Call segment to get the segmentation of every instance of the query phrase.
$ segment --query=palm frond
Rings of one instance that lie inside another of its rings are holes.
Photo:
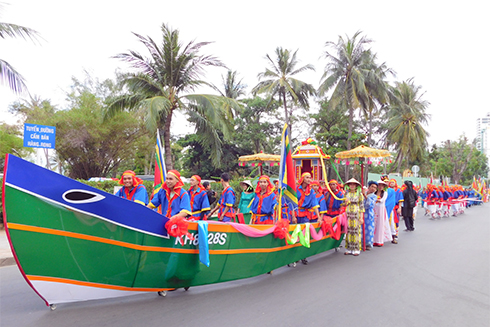
[[[19,94],[28,90],[26,86],[25,81],[21,74],[16,71],[9,63],[1,59],[0,60],[0,84],[6,84],[14,92]]]

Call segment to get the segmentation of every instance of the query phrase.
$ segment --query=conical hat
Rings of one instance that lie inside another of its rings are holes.
[[[361,185],[356,179],[352,178],[351,179],[344,183],[346,185],[352,183],[358,184],[360,187]]]

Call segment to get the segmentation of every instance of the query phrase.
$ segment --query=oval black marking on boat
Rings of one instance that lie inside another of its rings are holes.
[[[100,194],[89,191],[80,189],[73,189],[65,192],[62,196],[65,201],[71,203],[83,204],[96,202],[104,199],[106,197],[101,195]]]

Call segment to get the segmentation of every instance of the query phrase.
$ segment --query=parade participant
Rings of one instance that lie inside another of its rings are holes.
[[[343,206],[345,206],[345,212],[347,216],[347,233],[345,239],[345,246],[346,250],[345,255],[351,254],[355,256],[359,256],[361,247],[361,227],[364,222],[362,215],[364,211],[364,197],[361,190],[361,184],[353,178],[345,183],[347,190],[346,194],[344,198]]]
[[[277,195],[275,196],[279,196],[279,182],[276,178],[273,182],[274,186],[274,193]]]
[[[191,210],[189,194],[183,189],[184,184],[181,179],[179,171],[171,170],[167,174],[166,179],[161,188],[147,206],[152,209],[154,209],[161,205],[162,211],[162,215],[169,218],[178,217],[176,216],[186,217],[191,214]]]
[[[453,194],[455,201],[455,205],[453,211],[454,209],[456,213],[452,215],[456,216],[456,215],[464,212],[463,209],[464,205],[462,201],[463,197],[463,194],[459,185],[454,185],[454,189]]]
[[[301,224],[302,223],[322,221],[322,217],[320,215],[318,210],[319,206],[314,192],[310,189],[311,177],[311,173],[306,172],[301,175],[300,181],[299,179],[298,184],[297,191],[298,203],[298,207],[297,222]],[[303,264],[307,264],[308,262],[306,258],[301,260]],[[311,215],[314,211],[315,216]]]
[[[252,224],[274,224],[275,209],[278,203],[277,202],[276,195],[274,192],[274,187],[271,182],[269,176],[263,175],[259,178],[259,182],[255,192],[254,197],[251,204],[252,220]]]
[[[245,222],[250,222],[251,215],[250,210],[250,205],[255,195],[254,190],[252,184],[250,180],[245,180],[241,182],[240,183],[240,187],[241,185],[243,191],[241,193],[239,203],[238,202],[237,214],[242,213],[244,217]]]
[[[315,194],[312,190],[310,186],[311,180],[311,174],[307,172],[303,173],[298,183],[297,193],[298,199],[298,212],[297,217],[298,223],[302,224],[301,223],[322,221],[322,218],[319,213],[319,205],[316,198]]]
[[[140,204],[147,205],[149,200],[147,191],[141,179],[137,177],[134,171],[128,170],[122,174],[119,184],[123,186],[115,195],[129,200]]]
[[[197,175],[193,175],[190,179],[190,188],[188,192],[190,197],[190,206],[192,210],[191,218],[195,220],[203,220],[209,210],[210,212],[210,207],[208,198],[207,193],[202,184],[201,186],[201,177]]]
[[[325,195],[325,199],[327,206],[327,211],[326,215],[330,217],[335,217],[339,215],[342,211],[341,205],[343,201],[343,197],[344,197],[343,193],[339,187],[339,183],[335,180],[330,180],[329,185],[330,189],[332,193],[331,194],[329,190]]]
[[[319,205],[319,212],[322,217],[326,214],[327,210],[325,198],[322,190],[318,181],[312,181],[310,184],[311,188],[314,190],[317,201]]]
[[[324,180],[321,180],[320,183],[320,189],[322,193],[323,194],[325,195],[328,191],[327,186],[326,188],[326,184]]]
[[[435,188],[437,188],[432,184],[428,184],[427,187],[427,195],[426,199],[430,217],[429,219],[436,219],[437,213],[437,209],[438,193]]]
[[[422,202],[422,208],[426,209],[425,210],[424,216],[429,216],[430,214],[430,212],[427,203],[428,191],[427,187],[424,187],[423,189],[419,191],[419,197],[421,198]]]
[[[387,198],[385,202],[386,210],[387,215],[392,236],[392,243],[396,244],[398,243],[396,233],[396,229],[394,221],[393,213],[396,202],[396,193],[393,189],[388,187],[385,192],[387,193]],[[388,185],[389,181],[388,176],[385,175],[380,178]]]
[[[402,190],[398,187],[397,182],[395,179],[391,179],[389,183],[389,187],[393,189],[395,192],[395,204],[392,215],[393,215],[393,220],[395,227],[395,232],[396,238],[398,238],[399,224],[401,213],[402,208],[402,204],[404,200]]]
[[[376,192],[377,198],[374,208],[374,212],[375,228],[374,232],[373,245],[381,248],[385,243],[383,242],[392,241],[392,236],[389,221],[387,216],[386,207],[385,203],[388,195],[384,188],[388,185],[383,181],[381,180],[377,182],[378,188]]]
[[[441,217],[443,216],[443,210],[444,200],[443,189],[442,185],[436,188],[436,190],[438,195],[437,212],[438,216]]]
[[[415,206],[413,210],[413,218],[415,222],[415,218],[416,220],[420,199],[420,187],[419,187],[415,184],[413,184],[413,189],[416,191],[417,195],[418,198],[417,198]]]
[[[216,192],[210,188],[212,187],[208,181],[206,181],[202,183],[203,186],[206,191],[208,197],[208,201],[210,205],[210,207],[215,203],[216,199]]]
[[[445,217],[449,217],[450,215],[450,213],[451,203],[453,199],[453,195],[449,186],[447,184],[443,189],[443,198],[444,202],[443,207],[443,216]]]
[[[230,177],[228,173],[222,173],[220,181],[223,187],[223,191],[217,206],[211,211],[210,215],[211,215],[218,210],[218,221],[229,222],[235,218],[235,211],[233,207],[236,200],[236,196],[234,191],[230,185],[229,186]]]
[[[375,225],[374,218],[374,207],[377,200],[377,194],[376,196],[377,187],[377,183],[374,181],[368,181],[368,188],[366,191],[366,197],[364,201],[365,215],[364,214],[365,234],[365,238],[366,250],[370,250],[373,246],[373,241]]]
[[[293,224],[297,224],[297,220],[295,212],[295,210],[289,207],[287,202],[285,201],[281,201],[281,219],[283,219],[287,220],[291,223]],[[280,194],[279,189],[279,180],[275,179],[277,180],[274,180],[274,192],[276,196],[276,200],[279,201]]]
[[[413,215],[413,210],[416,205],[418,198],[417,192],[413,188],[413,183],[408,180],[404,182],[406,187],[404,191],[403,190],[403,195],[405,200],[403,204],[402,212],[406,228],[405,231],[415,231]]]

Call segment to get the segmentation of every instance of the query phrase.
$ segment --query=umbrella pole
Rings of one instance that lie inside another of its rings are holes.
[[[366,237],[365,224],[365,220],[363,219],[362,231],[363,233],[363,251],[366,251]],[[361,185],[363,188],[364,184],[364,164],[361,160]],[[364,214],[362,214],[363,216],[364,219]]]
[[[362,161],[361,163],[361,185],[363,188],[364,184],[364,165]]]

